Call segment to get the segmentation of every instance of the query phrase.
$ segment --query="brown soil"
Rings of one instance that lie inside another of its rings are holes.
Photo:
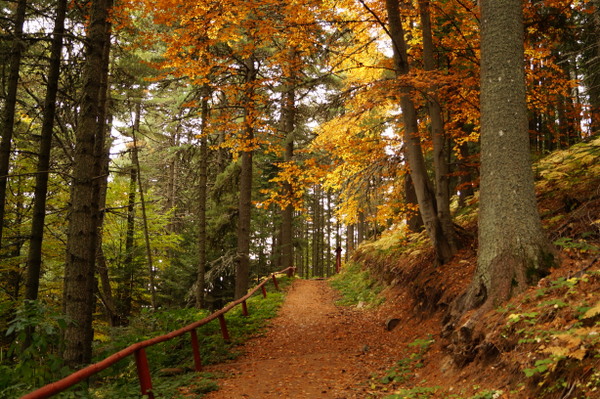
[[[411,327],[419,327],[419,331],[439,329],[439,319],[420,322],[416,320],[403,321],[393,331],[386,331],[385,324],[387,318],[398,314],[391,315],[385,314],[391,303],[373,310],[335,306],[337,294],[326,281],[296,280],[292,285],[278,316],[272,322],[265,335],[251,340],[244,345],[244,354],[234,362],[208,367],[208,372],[224,372],[226,377],[219,380],[220,390],[206,395],[207,399],[226,399],[248,398],[257,399],[280,398],[353,398],[380,397],[383,393],[375,394],[374,390],[380,390],[369,381],[372,376],[380,376],[408,353],[406,343],[414,341],[415,337]],[[396,297],[400,302],[403,297]]]

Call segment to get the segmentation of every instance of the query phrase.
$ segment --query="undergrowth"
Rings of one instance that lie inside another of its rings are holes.
[[[596,371],[600,362],[600,303],[597,294],[600,283],[600,271],[588,271],[587,273],[572,277],[561,277],[535,289],[520,302],[517,307],[509,305],[499,310],[504,318],[504,324],[495,343],[498,347],[507,352],[512,361],[517,364],[529,384],[529,388],[539,397],[561,393],[569,393],[569,397],[591,397],[600,393],[600,374]],[[511,354],[527,352],[528,356],[517,356]]]
[[[335,289],[339,291],[342,297],[338,302],[338,304],[347,306],[356,305],[369,307],[373,307],[381,304],[385,300],[380,294],[383,286],[373,278],[368,270],[363,270],[360,264],[356,262],[347,262],[341,272],[330,279],[330,283]]]
[[[17,334],[24,333],[25,328],[32,324],[38,326],[30,354],[19,362],[12,365],[6,361],[0,365],[0,399],[13,399],[46,384],[64,377],[70,373],[63,365],[59,355],[60,331],[65,322],[60,316],[39,305],[26,312],[22,311],[16,319],[13,329]],[[278,281],[281,291],[277,291],[270,285],[266,299],[259,292],[247,301],[249,316],[243,316],[241,306],[237,306],[225,315],[231,342],[227,343],[223,340],[218,322],[214,321],[196,329],[203,364],[216,363],[239,356],[238,346],[248,339],[261,333],[268,320],[274,317],[283,302],[284,293],[292,280],[286,277],[279,277]],[[204,373],[195,373],[189,334],[184,335],[146,349],[152,377],[153,390],[159,398],[185,398],[179,387],[186,386],[186,392],[198,397],[217,388],[214,376]],[[94,363],[132,344],[173,331],[207,316],[207,311],[195,309],[171,309],[143,312],[131,321],[129,327],[113,328],[97,324],[94,346]],[[91,378],[87,387],[82,383],[54,397],[59,398],[89,398],[116,399],[141,397],[134,357],[130,356]],[[175,376],[162,375],[165,369],[177,369]],[[12,349],[17,353],[20,349],[16,347]]]

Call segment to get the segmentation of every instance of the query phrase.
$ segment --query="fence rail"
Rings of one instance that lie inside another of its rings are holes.
[[[202,371],[202,366],[196,329],[218,318],[223,338],[227,343],[230,339],[225,318],[225,314],[235,307],[241,304],[243,316],[248,314],[246,301],[260,289],[265,298],[267,294],[265,285],[271,280],[279,291],[276,275],[286,273],[290,276],[294,274],[294,268],[290,267],[277,272],[273,273],[256,286],[243,297],[230,303],[218,311],[213,313],[205,318],[167,334],[133,344],[101,361],[83,368],[60,380],[42,387],[21,397],[21,399],[43,399],[63,391],[111,366],[126,357],[132,354],[135,358],[142,396],[146,395],[149,399],[154,399],[150,371],[145,349],[146,348],[182,335],[189,332],[191,340],[195,369],[197,371]]]

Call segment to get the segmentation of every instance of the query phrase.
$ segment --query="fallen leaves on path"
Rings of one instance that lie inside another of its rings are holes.
[[[295,280],[278,315],[272,322],[263,336],[252,339],[243,346],[244,355],[234,362],[208,367],[206,371],[219,371],[227,376],[219,381],[220,390],[207,395],[206,399],[239,399],[300,398],[364,398],[369,396],[369,378],[373,375],[380,375],[405,354],[407,342],[402,339],[402,325],[392,332],[385,329],[385,320],[390,315],[381,314],[384,310],[362,310],[334,305],[337,294],[325,280]],[[410,334],[410,340],[414,339],[414,335]]]

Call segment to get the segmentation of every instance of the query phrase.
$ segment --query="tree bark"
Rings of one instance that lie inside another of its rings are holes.
[[[5,101],[5,106],[2,116],[2,128],[0,144],[0,251],[2,247],[3,228],[5,223],[5,211],[6,195],[11,152],[12,140],[14,132],[14,126],[18,87],[19,83],[19,74],[24,43],[23,38],[23,27],[25,20],[27,0],[18,0],[14,20],[14,28],[11,51],[7,93]]]
[[[95,167],[95,174],[97,177],[94,181],[94,195],[97,199],[98,221],[97,227],[98,235],[96,247],[96,270],[102,284],[95,284],[99,294],[112,323],[114,322],[115,310],[114,297],[113,297],[108,274],[108,270],[102,246],[103,244],[103,228],[105,216],[106,198],[108,187],[108,182],[110,158],[110,144],[107,135],[110,132],[112,124],[112,114],[110,111],[111,102],[108,95],[109,81],[110,41],[111,27],[108,22],[105,32],[104,54],[99,105],[99,113],[95,151],[96,162]]]
[[[459,186],[460,188],[458,196],[458,205],[459,209],[465,206],[466,198],[473,196],[474,194],[473,184],[475,177],[472,171],[473,168],[469,165],[471,161],[471,156],[468,143],[464,142],[459,147],[461,159],[458,164],[458,169],[460,173],[459,178]]]
[[[411,178],[410,173],[406,173],[404,177],[404,184],[405,204],[412,207],[413,206],[418,207],[418,202],[414,186]],[[424,226],[422,218],[420,212],[416,212],[411,209],[407,217],[407,223],[408,229],[412,232],[421,232]]]
[[[284,157],[284,162],[291,162],[294,154],[294,143],[295,113],[295,94],[293,86],[284,94],[283,113],[283,131],[286,136],[285,150]],[[282,211],[281,236],[281,268],[293,267],[294,252],[293,249],[293,205],[289,202]],[[291,182],[285,182],[284,185],[285,194],[289,201],[293,201],[293,188]]]
[[[479,246],[477,270],[466,297],[466,307],[471,308],[485,304],[484,309],[494,307],[516,294],[548,273],[549,268],[554,264],[554,255],[542,229],[536,203],[529,148],[524,68],[524,34],[521,0],[481,0],[481,136],[481,172],[479,226]]]
[[[430,121],[430,126],[433,148],[433,159],[435,179],[435,194],[437,209],[437,214],[444,235],[453,254],[457,251],[459,246],[450,210],[450,170],[449,166],[450,150],[450,139],[445,132],[442,110],[437,94],[438,86],[434,84],[427,92],[427,104]],[[419,0],[420,19],[423,38],[423,58],[425,71],[432,71],[437,70],[434,55],[434,48],[430,16],[429,0]]]
[[[246,294],[249,286],[250,259],[249,255],[250,249],[251,230],[252,188],[253,164],[253,149],[245,149],[241,155],[240,189],[239,200],[239,214],[237,240],[236,275],[234,297],[239,298]],[[246,62],[247,71],[245,81],[247,86],[244,122],[244,134],[242,139],[249,147],[253,146],[254,136],[254,128],[251,114],[253,86],[257,72],[252,58]]]
[[[354,251],[355,247],[355,225],[350,223],[347,227],[346,240],[346,260],[348,260],[349,256],[351,256]]]
[[[42,256],[42,246],[46,209],[46,199],[48,186],[50,162],[50,157],[54,124],[54,119],[56,112],[56,99],[59,85],[61,56],[63,46],[64,24],[67,6],[67,0],[57,0],[57,11],[51,47],[51,51],[41,132],[34,197],[32,222],[27,263],[27,270],[25,298],[29,300],[36,300],[38,296]]]
[[[97,162],[96,146],[101,124],[100,102],[104,97],[102,93],[102,77],[106,72],[104,65],[107,52],[105,47],[110,27],[108,20],[108,12],[111,6],[110,0],[96,0],[92,3],[86,43],[86,58],[83,75],[84,83],[80,117],[75,133],[76,137],[70,216],[69,220],[63,296],[64,314],[72,321],[64,331],[65,346],[63,356],[66,364],[73,368],[89,363],[91,359],[91,346],[93,337],[92,318],[94,303],[94,276],[99,214],[94,182]]]
[[[416,192],[422,219],[426,230],[435,250],[437,264],[443,264],[449,261],[454,254],[451,244],[445,235],[439,218],[434,189],[428,176],[420,141],[416,111],[414,103],[411,97],[410,88],[403,86],[400,90],[400,106],[402,111],[404,128],[403,137],[405,148],[405,155],[410,169],[410,173]],[[406,76],[409,72],[407,49],[400,14],[398,0],[386,0],[386,8],[388,13],[389,31],[393,43],[394,63],[397,76]]]

